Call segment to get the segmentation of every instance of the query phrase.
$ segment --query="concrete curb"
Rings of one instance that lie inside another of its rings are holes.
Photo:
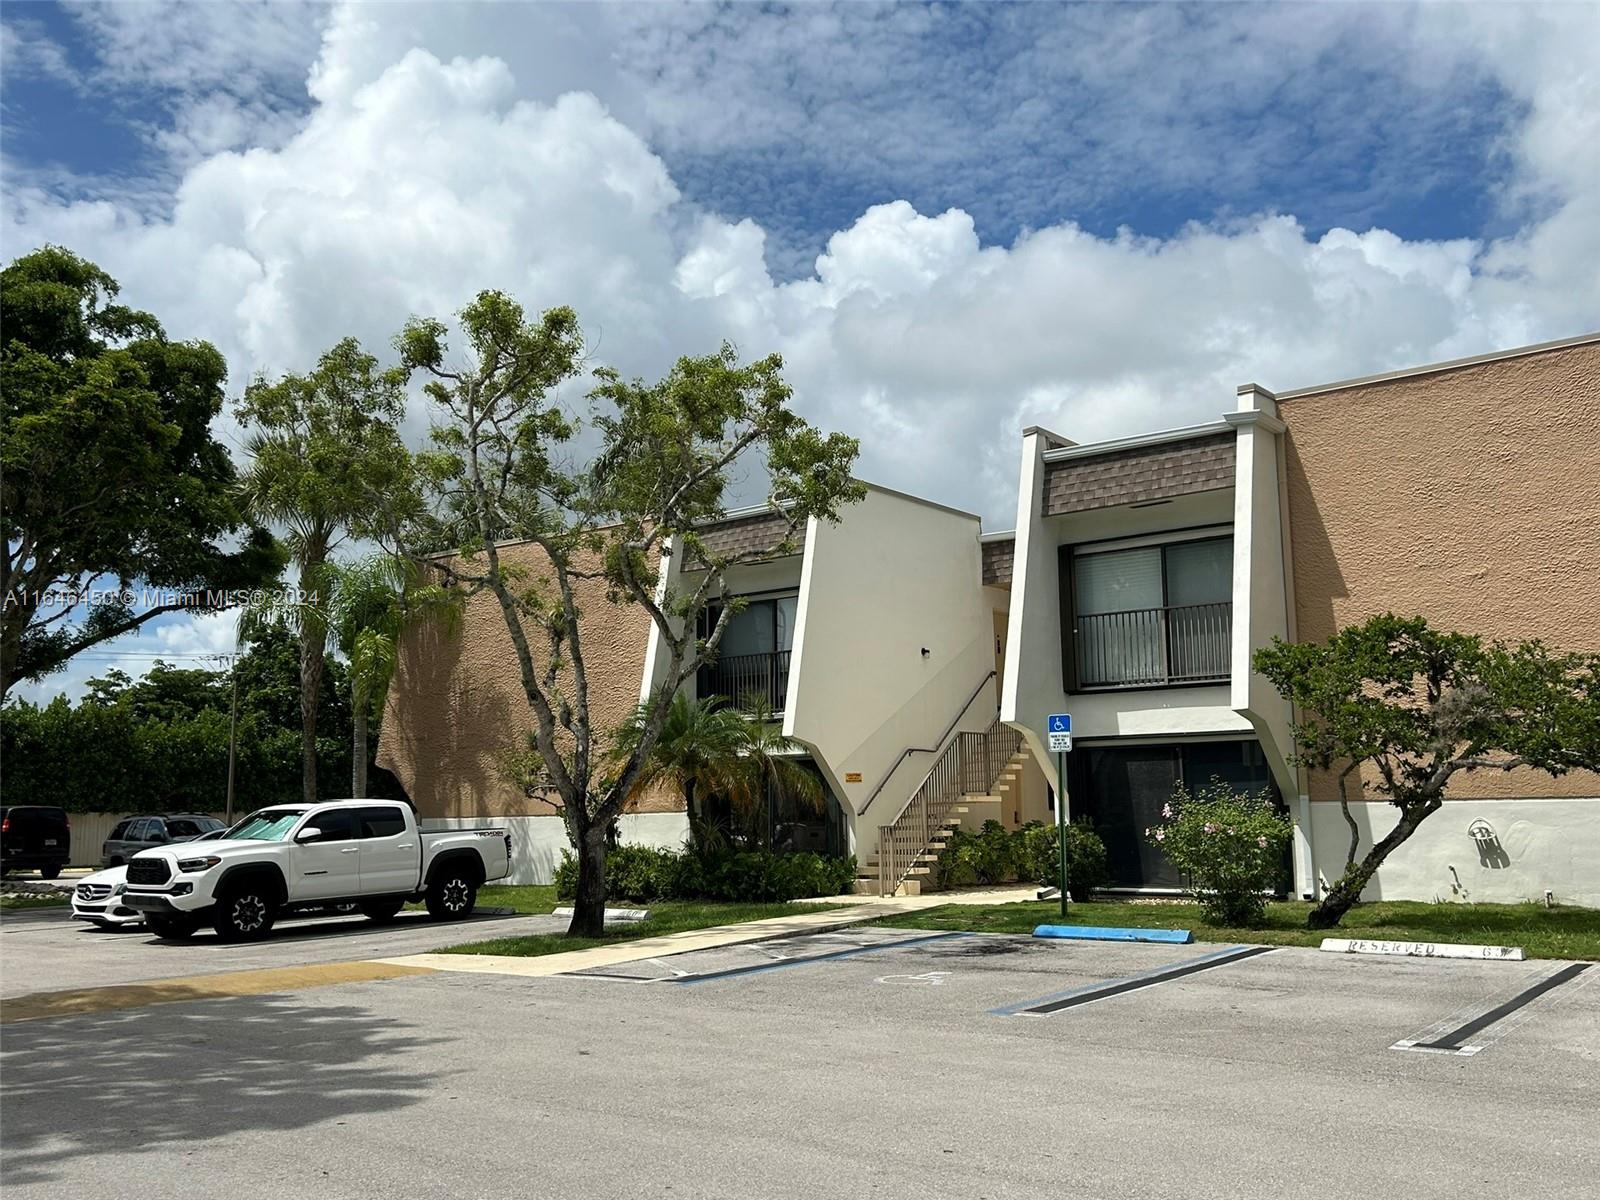
[[[1367,939],[1325,938],[1319,948],[1323,952],[1456,959],[1503,961],[1525,961],[1525,950],[1519,946],[1507,946],[1422,942],[1388,941]]]

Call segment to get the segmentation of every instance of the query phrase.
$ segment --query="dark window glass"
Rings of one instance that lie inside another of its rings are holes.
[[[399,808],[392,806],[375,806],[353,810],[356,815],[358,831],[357,836],[364,839],[396,837],[405,833],[406,826],[403,814]]]
[[[110,840],[120,840],[126,838],[127,834],[132,822],[124,820],[117,825],[112,832],[110,836]]]
[[[169,836],[175,839],[195,837],[206,830],[199,822],[187,819],[174,819],[167,822],[166,828]]]
[[[308,821],[308,826],[317,828],[320,832],[318,836],[308,840],[308,844],[353,840],[356,836],[355,827],[351,809],[331,809],[311,816]]]

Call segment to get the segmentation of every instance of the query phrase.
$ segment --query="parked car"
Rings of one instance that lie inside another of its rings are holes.
[[[44,806],[16,806],[0,809],[0,875],[16,870],[37,869],[43,879],[55,879],[70,860],[70,820],[62,808]]]
[[[505,829],[490,827],[422,833],[410,806],[394,801],[346,800],[311,805],[289,804],[258,810],[232,827],[224,838],[203,846],[166,847],[142,851],[130,860],[123,903],[144,914],[152,931],[164,938],[184,938],[208,919],[221,937],[235,939],[265,937],[279,914],[350,903],[374,921],[391,920],[408,900],[423,900],[434,919],[457,919],[471,914],[481,884],[506,877],[510,870],[510,835]]]
[[[201,814],[171,814],[167,815],[145,815],[126,818],[116,826],[102,846],[102,862],[109,867],[123,865],[138,852],[158,846],[190,840],[225,828],[224,823],[217,818]]]
[[[112,928],[144,924],[144,914],[125,906],[121,899],[125,890],[127,865],[118,865],[83,877],[74,890],[71,908],[73,918],[92,922],[104,928]],[[203,841],[219,839],[227,831],[219,822],[213,822],[219,827],[190,840]]]

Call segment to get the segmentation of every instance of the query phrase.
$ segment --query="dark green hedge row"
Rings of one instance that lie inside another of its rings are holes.
[[[700,855],[635,845],[622,845],[609,851],[606,861],[607,899],[648,903],[662,900],[705,899],[739,902],[783,901],[849,893],[856,879],[855,857],[837,857],[806,853],[782,854],[765,851],[742,851]],[[555,874],[558,897],[569,900],[576,895],[578,864],[569,851]]]
[[[976,833],[958,830],[940,853],[937,874],[942,886],[953,887],[1020,881],[1053,886],[1060,880],[1058,827],[1033,821],[1015,830],[1006,830],[999,822],[990,820]],[[1069,826],[1067,843],[1069,891],[1074,899],[1082,899],[1109,883],[1108,859],[1103,841],[1090,825],[1075,823]]]

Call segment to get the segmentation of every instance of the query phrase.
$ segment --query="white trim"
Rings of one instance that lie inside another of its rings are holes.
[[[1138,435],[1102,442],[1056,448],[1045,451],[1042,457],[1046,464],[1086,457],[1092,457],[1115,452],[1229,432],[1233,427],[1226,419],[1205,424]]]
[[[1087,557],[1095,554],[1160,545],[1176,544],[1202,540],[1216,540],[1224,537],[1233,538],[1235,529],[1233,523],[1220,523],[1188,530],[1151,533],[1107,541],[1097,541],[1080,545],[1072,544],[1072,558]]]
[[[1016,537],[1016,530],[1010,530],[979,534],[979,543],[992,543],[1004,541],[1014,541]]]
[[[1231,427],[1259,426],[1275,434],[1282,434],[1288,428],[1282,421],[1260,410],[1246,410],[1224,414],[1224,422]],[[1260,391],[1264,389],[1254,389]]]

